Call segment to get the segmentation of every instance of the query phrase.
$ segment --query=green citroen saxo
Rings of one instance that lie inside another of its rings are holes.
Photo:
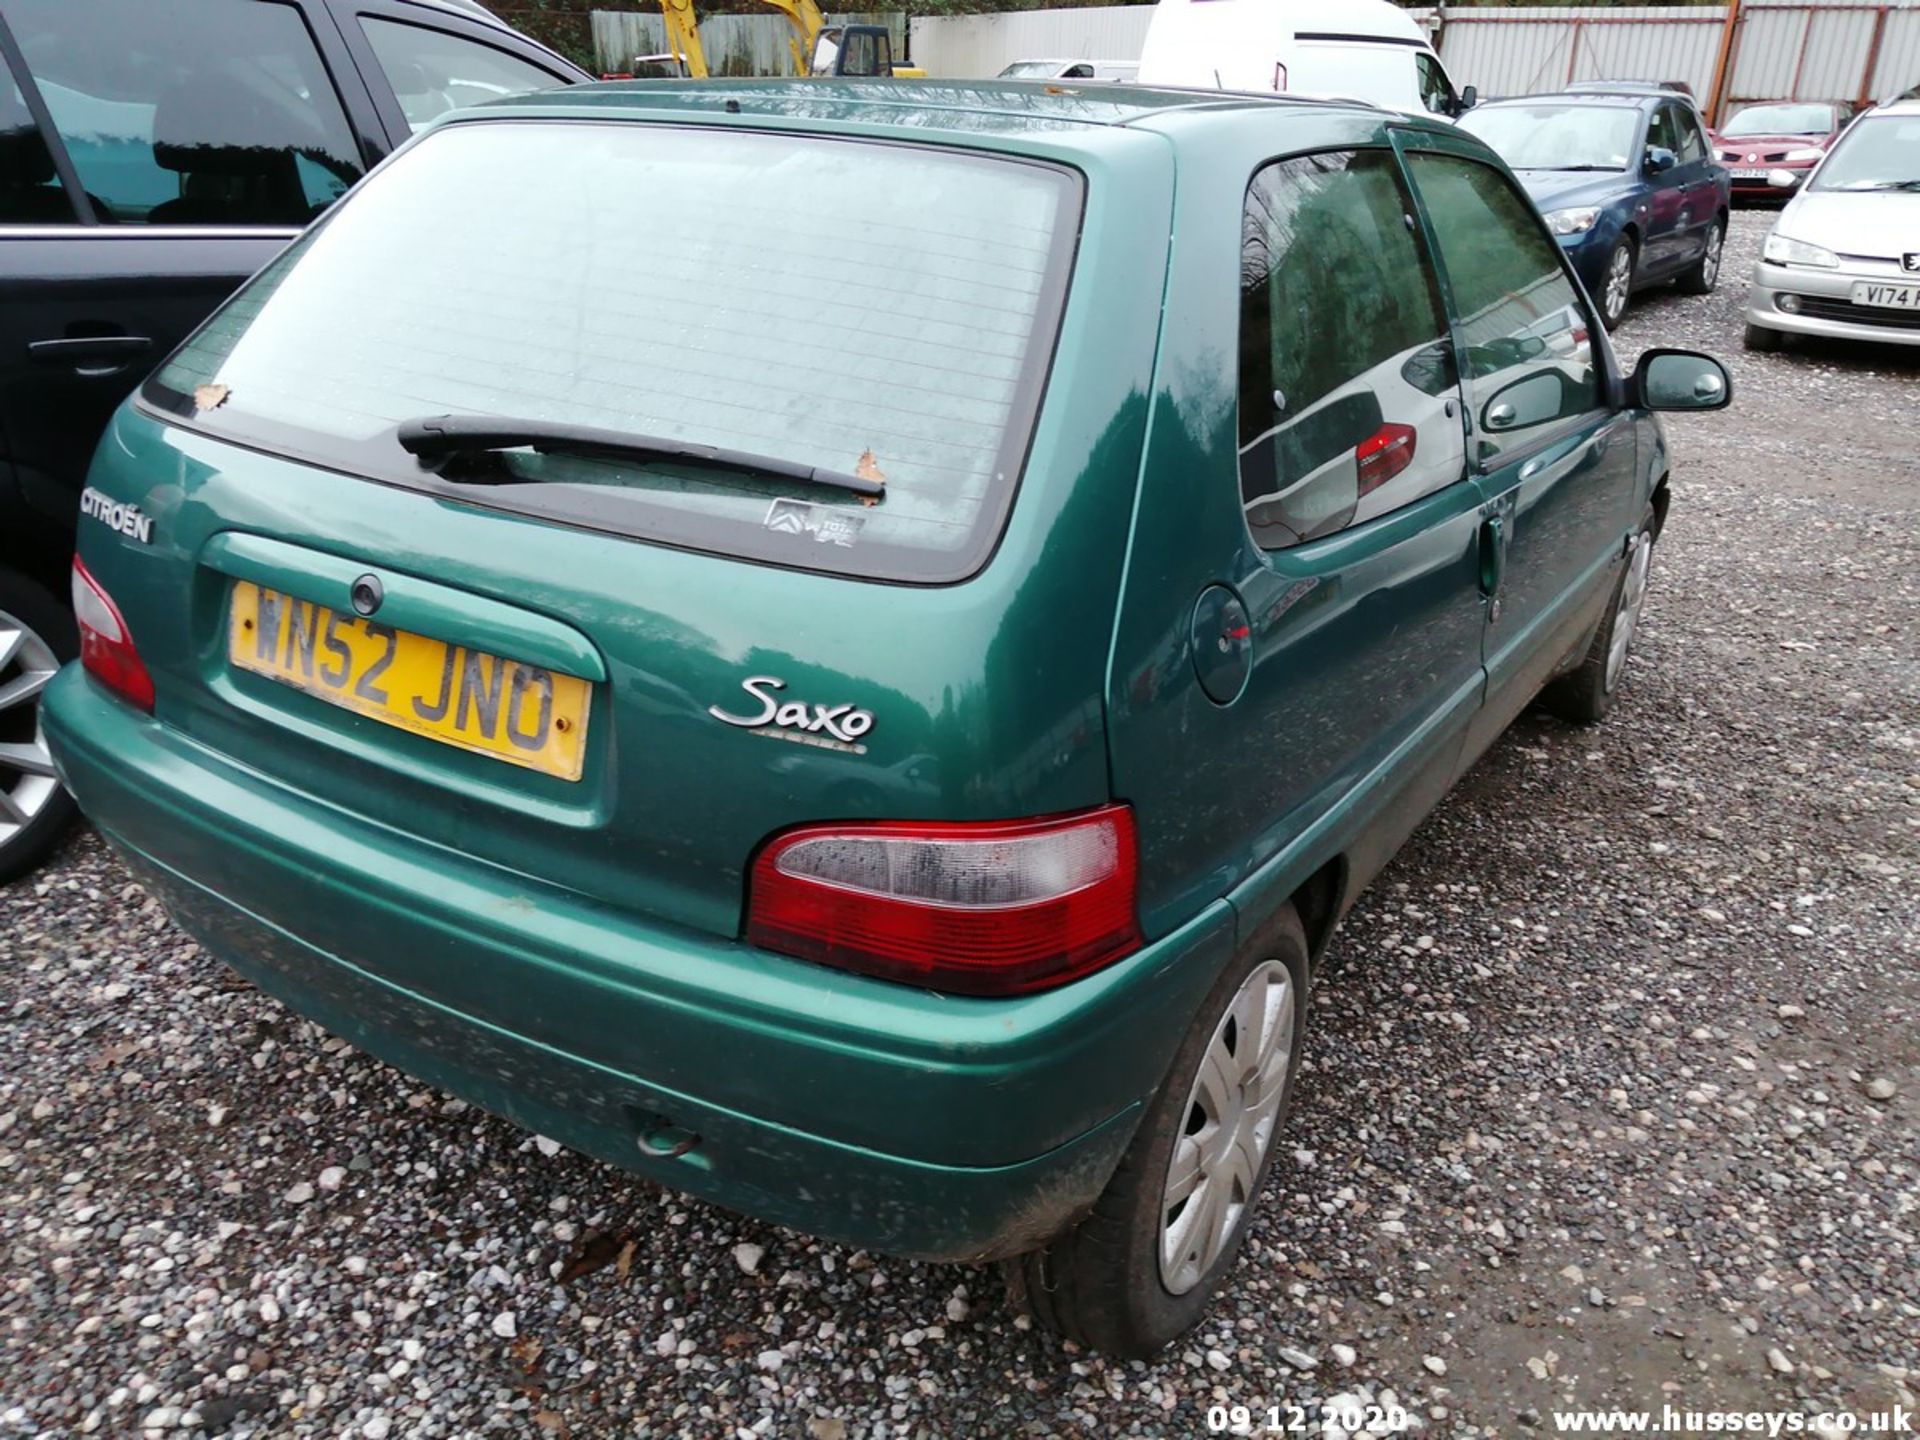
[[[1593,720],[1615,699],[1668,499],[1667,452],[1653,410],[1724,406],[1728,374],[1710,358],[1663,351],[1624,376],[1557,246],[1492,153],[1447,125],[1350,104],[1015,84],[706,83],[584,88],[460,113],[418,135],[218,312],[127,403],[99,449],[73,577],[84,657],[54,682],[45,720],[60,772],[87,813],[199,942],[288,1005],[409,1072],[589,1154],[766,1220],[907,1256],[1002,1262],[1042,1323],[1115,1353],[1149,1353],[1192,1325],[1232,1264],[1269,1164],[1304,1041],[1305,989],[1333,925],[1422,814],[1534,696]]]

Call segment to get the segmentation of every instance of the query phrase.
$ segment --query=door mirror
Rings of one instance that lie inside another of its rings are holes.
[[[1633,392],[1642,408],[1658,411],[1701,411],[1722,409],[1731,403],[1732,384],[1729,372],[1721,362],[1703,353],[1679,350],[1652,350],[1643,354],[1633,378]]]
[[[1673,169],[1677,163],[1677,156],[1673,150],[1660,146],[1649,146],[1646,152],[1643,167],[1647,175],[1658,175]]]
[[[1478,99],[1477,86],[1469,83],[1460,93],[1455,113],[1460,114],[1472,109],[1477,105]]]
[[[1793,189],[1802,177],[1794,172],[1783,169],[1774,169],[1767,172],[1766,183],[1771,187],[1778,189]]]

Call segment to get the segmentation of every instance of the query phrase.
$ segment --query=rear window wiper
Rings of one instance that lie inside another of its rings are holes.
[[[399,424],[396,438],[401,446],[431,468],[451,459],[517,449],[619,459],[666,461],[842,490],[878,501],[886,496],[885,480],[731,448],[695,444],[664,437],[529,420],[482,416],[445,415],[410,419]],[[455,483],[510,484],[541,482],[500,470],[474,471],[459,469],[441,473]]]

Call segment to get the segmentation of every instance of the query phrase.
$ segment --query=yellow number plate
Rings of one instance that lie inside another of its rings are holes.
[[[229,633],[229,661],[331,703],[441,742],[572,781],[581,777],[591,687],[588,681],[394,628],[241,581],[233,591]]]

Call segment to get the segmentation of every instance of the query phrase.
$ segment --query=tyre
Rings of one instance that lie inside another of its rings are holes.
[[[1773,353],[1782,349],[1786,338],[1783,332],[1749,323],[1744,328],[1743,342],[1744,348],[1750,351],[1762,353]]]
[[[1610,253],[1604,269],[1598,298],[1603,324],[1610,331],[1617,327],[1626,312],[1631,297],[1633,276],[1637,250],[1631,237],[1623,235]]]
[[[1111,1355],[1144,1358],[1154,1354],[1195,1325],[1237,1256],[1287,1112],[1305,1029],[1307,945],[1298,916],[1287,906],[1229,965],[1196,1016],[1115,1175],[1079,1226],[1039,1250],[1003,1262],[1011,1293],[1041,1327]]]
[[[34,869],[54,848],[74,818],[76,807],[57,781],[40,721],[40,698],[59,666],[78,652],[72,616],[42,588],[14,572],[0,568],[0,884]]]
[[[1697,262],[1678,278],[1677,287],[1681,293],[1693,295],[1708,295],[1714,291],[1720,269],[1725,239],[1725,225],[1723,220],[1717,218],[1709,227],[1703,251]]]
[[[1632,549],[1615,589],[1606,617],[1595,634],[1585,658],[1577,669],[1551,682],[1542,692],[1541,702],[1549,711],[1576,723],[1591,724],[1604,719],[1620,686],[1630,648],[1642,614],[1649,583],[1656,519],[1649,507],[1634,537]]]

